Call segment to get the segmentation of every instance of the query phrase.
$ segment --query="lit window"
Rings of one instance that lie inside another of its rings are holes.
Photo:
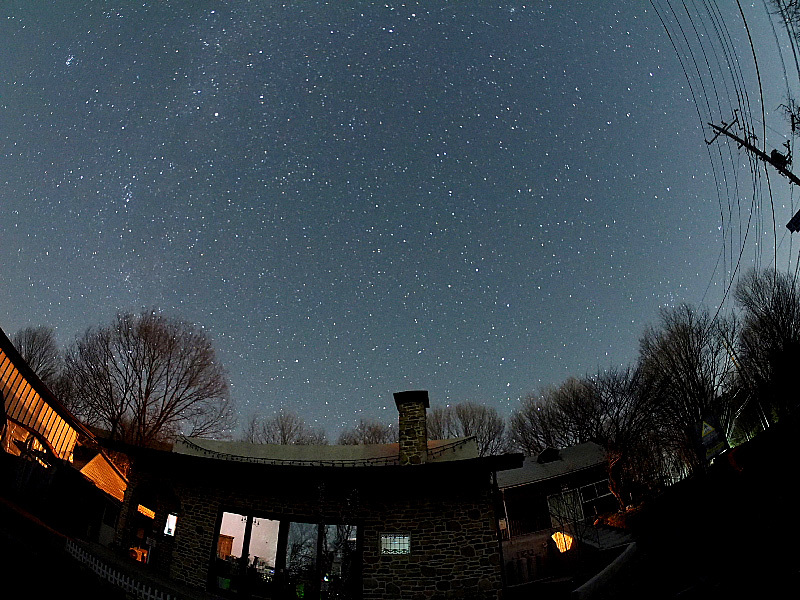
[[[175,536],[175,530],[177,522],[177,515],[173,514],[169,514],[166,521],[164,532],[165,535],[171,536]]]
[[[410,549],[410,534],[386,533],[382,533],[380,536],[380,553],[383,555],[407,555],[411,554]]]
[[[571,549],[573,545],[574,541],[573,537],[565,533],[558,531],[551,536],[555,543],[559,551],[559,552],[563,553]]]

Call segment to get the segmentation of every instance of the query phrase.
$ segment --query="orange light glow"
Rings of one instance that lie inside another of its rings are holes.
[[[138,512],[152,519],[155,517],[155,512],[152,510],[140,504],[139,504],[137,508]]]
[[[560,531],[555,533],[551,537],[555,542],[559,552],[563,553],[571,549],[574,543],[573,537]]]

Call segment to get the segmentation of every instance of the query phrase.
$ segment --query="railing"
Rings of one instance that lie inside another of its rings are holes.
[[[72,540],[68,539],[66,545],[66,551],[75,559],[87,566],[98,576],[132,595],[139,600],[178,600],[176,596],[158,589],[152,585],[141,581],[117,569],[83,549]]]
[[[205,456],[237,462],[272,465],[315,466],[332,466],[341,467],[399,465],[399,459],[397,455],[362,458],[358,459],[305,459],[291,458],[283,459],[247,456],[225,453],[203,447],[189,440],[186,436],[181,436],[181,442],[195,451]],[[428,450],[428,458],[435,458],[450,450],[454,451],[465,444],[467,440],[462,439]]]
[[[552,526],[538,530],[515,535],[511,538],[502,540],[506,572],[510,583],[516,584],[529,582],[564,574],[579,560],[582,553],[582,544],[590,544],[597,548],[601,547],[598,531],[591,525],[592,519],[564,522],[557,527]],[[559,541],[552,536],[558,533],[566,534],[567,540],[559,542],[567,545],[563,548],[558,548]]]

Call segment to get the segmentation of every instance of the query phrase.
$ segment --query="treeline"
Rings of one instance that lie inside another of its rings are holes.
[[[573,378],[525,397],[506,420],[493,408],[470,402],[430,409],[428,416],[429,439],[475,436],[481,456],[516,450],[532,456],[549,447],[561,448],[590,441],[600,444],[608,454],[610,487],[622,505],[689,473],[704,469],[707,461],[701,434],[704,422],[719,430],[732,446],[792,414],[799,402],[793,376],[800,361],[800,294],[795,276],[770,270],[752,271],[740,278],[734,290],[735,311],[727,316],[712,313],[706,308],[686,305],[664,308],[657,323],[643,331],[635,364]],[[151,310],[136,314],[120,314],[108,325],[91,328],[61,353],[51,327],[29,328],[16,333],[11,341],[54,394],[84,422],[110,432],[113,438],[144,445],[172,439],[177,433],[211,437],[232,437],[235,425],[235,411],[228,394],[227,374],[217,359],[211,341],[203,329]],[[316,444],[329,442],[324,429],[311,427],[295,412],[281,411],[274,415],[253,417],[241,430],[240,439],[259,443]],[[335,439],[340,444],[388,443],[397,440],[397,425],[363,419]]]
[[[658,323],[647,328],[641,336],[636,364],[573,379],[524,399],[509,421],[509,445],[528,454],[535,454],[549,446],[560,448],[589,441],[602,445],[609,458],[609,483],[621,506],[661,488],[684,475],[701,471],[707,466],[707,449],[703,442],[703,427],[712,426],[732,447],[793,413],[800,399],[793,383],[794,371],[800,363],[800,297],[796,276],[768,270],[753,270],[740,278],[734,290],[735,311],[729,317],[710,313],[707,308],[682,305],[662,309]]]
[[[517,451],[534,456],[548,447],[562,448],[591,441],[603,446],[608,456],[610,489],[622,507],[664,487],[686,475],[702,471],[708,464],[703,428],[713,427],[732,447],[792,414],[800,401],[793,376],[800,363],[800,290],[795,276],[769,270],[751,271],[741,277],[734,289],[735,312],[725,316],[685,304],[662,309],[658,322],[643,331],[636,363],[570,379],[525,397],[506,421],[493,408],[466,401],[446,408],[435,407],[429,412],[428,433],[430,440],[475,435],[481,455]],[[395,427],[363,419],[356,427],[341,434],[337,443],[378,443],[396,440]]]
[[[229,436],[236,425],[236,413],[230,401],[227,372],[217,359],[211,339],[203,329],[193,324],[149,310],[138,313],[120,313],[108,324],[90,328],[62,351],[58,346],[52,327],[30,327],[17,332],[10,339],[22,357],[56,397],[85,424],[105,431],[112,439],[145,446],[171,440],[179,433],[195,436],[216,437]]]

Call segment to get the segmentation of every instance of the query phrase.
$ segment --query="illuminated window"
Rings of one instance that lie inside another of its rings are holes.
[[[137,508],[137,511],[141,514],[152,519],[155,517],[155,512],[152,510],[140,504],[139,504]]]
[[[551,537],[555,542],[559,552],[563,553],[571,549],[574,542],[574,538],[568,534],[560,531],[556,531]]]
[[[380,553],[383,555],[407,555],[411,554],[410,549],[410,534],[388,533],[380,533]]]
[[[291,598],[338,598],[347,599],[360,597],[360,552],[358,526],[350,524],[327,524],[264,518],[248,514],[223,512],[221,522],[217,531],[217,551],[213,566],[212,578],[217,589],[239,593],[245,586],[253,597],[275,598],[276,572],[282,585],[292,591]],[[324,593],[320,596],[320,582],[324,582]],[[244,539],[249,539],[249,546],[245,546]]]
[[[166,521],[164,532],[165,535],[171,536],[175,536],[175,530],[177,522],[177,515],[173,514],[169,514]]]

